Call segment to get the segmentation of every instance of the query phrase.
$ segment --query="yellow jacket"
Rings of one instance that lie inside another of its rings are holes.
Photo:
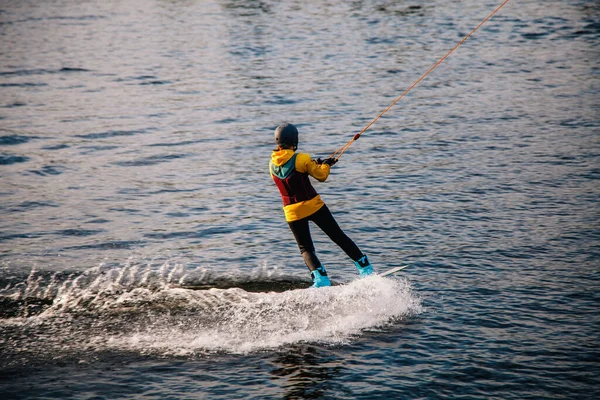
[[[296,221],[309,216],[316,212],[325,205],[320,196],[318,194],[311,199],[288,205],[283,207],[286,221],[291,222]],[[307,153],[298,153],[295,162],[295,168],[298,173],[307,173],[314,178],[321,182],[325,181],[329,175],[330,171],[330,166],[326,164],[317,164]],[[275,166],[281,166],[291,159],[295,152],[289,148],[284,150],[276,150],[272,152],[271,161]]]

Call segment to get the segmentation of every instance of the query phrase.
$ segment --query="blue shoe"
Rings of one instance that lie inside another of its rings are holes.
[[[363,255],[359,260],[355,261],[354,262],[357,268],[361,278],[374,274],[374,271],[372,266],[369,261],[367,256]]]
[[[318,288],[331,286],[331,284],[330,280],[327,275],[327,273],[323,265],[310,273],[312,274],[313,282],[312,288]]]

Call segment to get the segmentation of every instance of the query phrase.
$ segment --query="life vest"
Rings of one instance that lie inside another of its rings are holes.
[[[297,203],[311,199],[318,195],[310,182],[308,173],[300,173],[295,169],[296,153],[287,162],[280,166],[275,165],[273,162],[270,162],[270,167],[271,175],[281,194],[284,206]]]

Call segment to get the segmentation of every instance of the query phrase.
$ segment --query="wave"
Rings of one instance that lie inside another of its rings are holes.
[[[71,352],[97,353],[108,350],[132,352],[139,354],[182,355],[206,354],[215,352],[244,353],[276,348],[302,342],[343,344],[367,330],[392,324],[421,312],[420,301],[406,280],[371,277],[328,288],[308,289],[309,281],[289,275],[277,268],[262,267],[251,271],[237,271],[221,276],[203,268],[189,269],[181,265],[165,264],[157,268],[151,266],[129,265],[121,267],[97,267],[79,274],[32,272],[24,282],[7,284],[0,292],[0,331],[6,339],[3,345],[8,349],[60,357]]]

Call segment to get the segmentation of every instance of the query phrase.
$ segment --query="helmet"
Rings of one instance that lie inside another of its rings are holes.
[[[295,148],[298,144],[298,131],[296,127],[292,124],[288,123],[283,123],[276,128],[274,135],[274,137],[276,144],[281,145],[294,146]]]

